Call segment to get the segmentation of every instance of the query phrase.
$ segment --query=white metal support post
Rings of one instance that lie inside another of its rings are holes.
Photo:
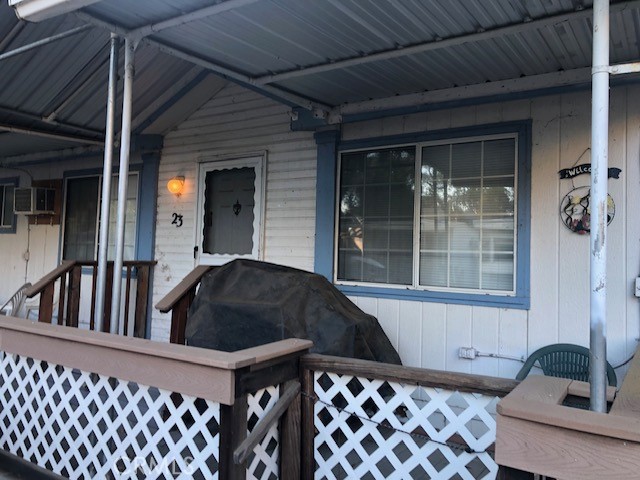
[[[132,109],[134,69],[134,59],[136,43],[128,37],[125,41],[125,54],[123,100],[122,115],[121,141],[119,171],[117,209],[116,252],[113,270],[113,283],[110,332],[118,334],[119,326],[121,295],[125,224],[126,218],[126,209],[128,182]]]
[[[102,331],[104,322],[104,312],[107,269],[108,238],[111,184],[113,159],[115,111],[117,78],[119,40],[113,33],[111,37],[107,107],[103,176],[101,200],[98,264],[95,309],[94,315],[95,321],[95,327],[96,331]]]
[[[598,412],[606,413],[606,276],[607,257],[606,253],[608,157],[609,93],[609,0],[594,0],[593,13],[593,53],[592,76],[592,113],[591,140],[592,158],[591,181],[590,284],[590,410]]]

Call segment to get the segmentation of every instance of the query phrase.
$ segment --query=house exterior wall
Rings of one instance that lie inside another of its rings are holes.
[[[26,281],[34,283],[53,270],[59,265],[62,254],[61,242],[63,233],[65,188],[63,183],[61,194],[61,224],[44,223],[28,225],[28,217],[24,215],[16,215],[17,224],[15,233],[0,233],[0,255],[2,259],[0,263],[0,304],[11,296]],[[53,180],[63,180],[68,177],[102,174],[103,164],[103,154],[88,156],[73,159],[52,161],[46,163],[23,165],[17,170],[7,167],[0,170],[0,179],[18,177],[18,187],[31,187],[31,176],[34,181]],[[156,182],[152,162],[143,160],[137,153],[131,156],[131,169],[138,172],[141,182],[138,193],[138,216],[136,220],[142,235],[152,235],[149,231],[142,232],[145,228],[141,217],[155,206],[155,193],[149,191],[143,202],[142,181],[152,177],[154,187]],[[88,328],[91,309],[91,296],[85,294],[92,289],[91,275],[88,271],[83,274],[81,287],[80,326]],[[150,248],[146,247],[143,252],[144,241],[137,242],[138,259],[148,259],[152,253]],[[27,306],[37,308],[39,298],[25,300]],[[117,189],[117,182],[112,184],[112,189]],[[121,298],[123,305],[125,301],[124,293]],[[53,302],[57,302],[57,291]]]
[[[289,108],[247,90],[232,85],[225,88],[190,118],[166,136],[159,170],[158,208],[155,258],[158,262],[154,277],[154,305],[195,267],[193,249],[196,243],[197,179],[198,162],[203,159],[241,157],[250,154],[266,154],[266,200],[264,221],[263,260],[313,271],[315,220],[316,145],[311,132],[290,132]],[[152,325],[152,339],[163,340],[169,339],[170,317],[155,310]],[[185,192],[179,197],[172,195],[166,188],[167,181],[175,175],[185,175]],[[182,215],[183,225],[179,228],[171,224],[173,212]]]
[[[546,343],[567,342],[588,345],[589,331],[589,240],[566,229],[559,219],[560,201],[571,188],[571,180],[559,180],[558,170],[590,161],[588,153],[578,162],[590,142],[590,92],[579,92],[409,115],[342,125],[342,140],[348,140],[532,119],[530,310],[524,310],[365,297],[350,297],[361,309],[377,317],[406,365],[509,377],[513,377],[521,365],[515,360],[480,357],[472,361],[457,359],[458,347],[472,347],[482,352],[522,358]],[[266,195],[264,241],[264,260],[313,271],[316,203],[316,145],[312,132],[290,132],[288,108],[238,86],[228,86],[166,137],[159,170],[155,257],[158,262],[154,276],[153,299],[154,305],[194,267],[193,249],[196,235],[197,164],[201,158],[238,156],[266,152]],[[635,350],[640,331],[640,306],[632,290],[640,265],[640,227],[635,206],[640,204],[640,105],[633,100],[640,94],[640,86],[625,86],[611,90],[610,166],[622,169],[619,179],[609,179],[609,189],[616,205],[616,215],[609,228],[608,277],[608,358],[613,365],[621,362]],[[33,282],[57,266],[59,253],[60,225],[34,225],[28,230],[26,217],[18,216],[17,233],[0,235],[3,262],[0,266],[0,290],[7,299],[26,279]],[[66,171],[101,168],[101,158],[93,157],[26,167],[36,180],[62,178]],[[153,310],[152,339],[167,341],[169,335],[170,317]],[[185,191],[179,199],[167,191],[166,183],[173,175],[185,175]],[[21,187],[30,183],[26,174],[7,169],[0,178],[19,176]],[[173,212],[183,216],[182,228],[171,223]],[[588,183],[588,175],[573,179],[576,186]],[[28,244],[29,262],[23,258]]]
[[[571,180],[559,180],[558,170],[591,161],[588,153],[578,161],[590,143],[590,92],[581,92],[385,119],[344,126],[342,139],[350,139],[532,119],[531,228],[531,258],[530,273],[531,307],[529,311],[357,297],[352,300],[366,312],[376,315],[406,364],[468,373],[514,377],[522,364],[508,359],[478,358],[472,361],[457,358],[458,348],[472,346],[481,352],[519,357],[528,355],[541,346],[561,342],[589,344],[589,238],[569,231],[559,220],[560,201],[572,188]],[[615,202],[616,215],[608,230],[608,359],[614,365],[620,363],[636,350],[640,317],[640,305],[632,293],[640,262],[640,230],[635,207],[640,193],[639,184],[640,110],[633,100],[640,92],[638,86],[611,89],[610,145],[609,166],[623,169],[619,179],[609,179],[609,191]],[[574,178],[575,186],[589,184],[589,175]]]
[[[28,217],[24,215],[16,215],[17,227],[15,233],[0,234],[0,249],[2,261],[0,265],[0,289],[2,302],[7,299],[26,281],[33,283],[58,266],[61,225],[42,224],[28,225]],[[62,179],[65,171],[93,169],[101,168],[102,162],[102,157],[86,158],[54,162],[44,164],[20,166],[21,170],[15,170],[9,167],[0,169],[0,178],[19,177],[19,187],[31,186],[30,174],[36,180],[49,180]]]
[[[559,220],[560,201],[571,188],[571,180],[559,180],[558,170],[573,166],[590,143],[590,91],[572,93],[394,117],[342,125],[342,140],[348,140],[532,119],[532,128],[530,310],[523,310],[364,297],[350,297],[361,309],[376,316],[407,365],[500,376],[513,377],[522,365],[515,360],[481,357],[471,361],[457,358],[458,347],[473,347],[481,352],[523,358],[540,346],[561,341],[589,345],[589,238],[569,231]],[[166,138],[160,169],[156,253],[157,262],[154,289],[154,304],[194,267],[192,248],[195,244],[196,170],[198,159],[205,155],[228,156],[267,151],[267,175],[264,260],[313,271],[315,210],[316,146],[311,133],[289,131],[288,109],[245,89],[230,85]],[[640,307],[632,291],[640,263],[640,227],[634,207],[640,199],[640,106],[632,100],[640,94],[640,86],[612,88],[610,131],[610,166],[623,169],[619,179],[609,179],[609,190],[616,204],[616,215],[609,228],[608,355],[611,364],[619,363],[635,350],[640,325]],[[162,340],[168,339],[169,316],[154,312],[152,338]],[[174,175],[186,176],[186,191],[179,199],[168,193],[164,184]],[[169,220],[173,212],[183,215],[184,226],[177,230]],[[574,179],[575,186],[589,183],[587,175]],[[578,163],[590,162],[588,153]]]

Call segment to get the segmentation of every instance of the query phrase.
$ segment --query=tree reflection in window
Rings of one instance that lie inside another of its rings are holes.
[[[516,139],[514,134],[501,138],[388,148],[345,153],[341,156],[338,228],[337,280],[371,283],[513,292],[515,288],[515,192]],[[419,199],[419,223],[414,225],[414,204]],[[415,192],[417,166],[420,176],[420,192]],[[414,232],[418,229],[419,249],[414,249]],[[419,270],[414,279],[414,264]],[[417,158],[417,147],[421,155]]]
[[[340,191],[338,277],[363,282],[402,284],[411,284],[413,273],[412,246],[413,238],[413,202],[415,178],[415,147],[406,148],[395,148],[343,154],[341,165],[341,186]]]

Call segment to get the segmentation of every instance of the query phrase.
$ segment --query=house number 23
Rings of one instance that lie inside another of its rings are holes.
[[[183,223],[183,215],[179,214],[178,214],[174,212],[172,215],[172,220],[171,224],[176,226],[176,228],[178,228],[182,227]]]

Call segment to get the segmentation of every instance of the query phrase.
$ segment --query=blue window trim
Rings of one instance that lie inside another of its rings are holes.
[[[317,187],[316,210],[315,271],[333,282],[335,225],[336,217],[335,207],[337,184],[338,152],[344,150],[379,147],[476,136],[481,136],[512,133],[518,135],[518,157],[517,250],[516,295],[509,296],[478,293],[464,293],[380,287],[336,285],[342,292],[348,295],[470,305],[523,309],[530,309],[530,237],[531,167],[531,120],[407,134],[369,138],[339,142],[339,131],[323,131],[315,134],[317,146]]]
[[[11,227],[7,228],[0,228],[0,234],[15,234],[17,230],[17,216],[14,212]],[[0,178],[0,185],[6,185],[13,186],[14,188],[19,186],[19,177],[15,176],[13,177],[8,177]]]
[[[159,151],[147,154],[142,154],[142,158],[143,164],[141,173],[139,203],[137,225],[137,258],[140,260],[154,260],[157,213],[157,201],[160,155]],[[145,338],[151,339],[153,306],[153,295],[148,295],[147,314],[145,330]],[[149,285],[153,286],[154,282],[154,269],[150,269]]]

